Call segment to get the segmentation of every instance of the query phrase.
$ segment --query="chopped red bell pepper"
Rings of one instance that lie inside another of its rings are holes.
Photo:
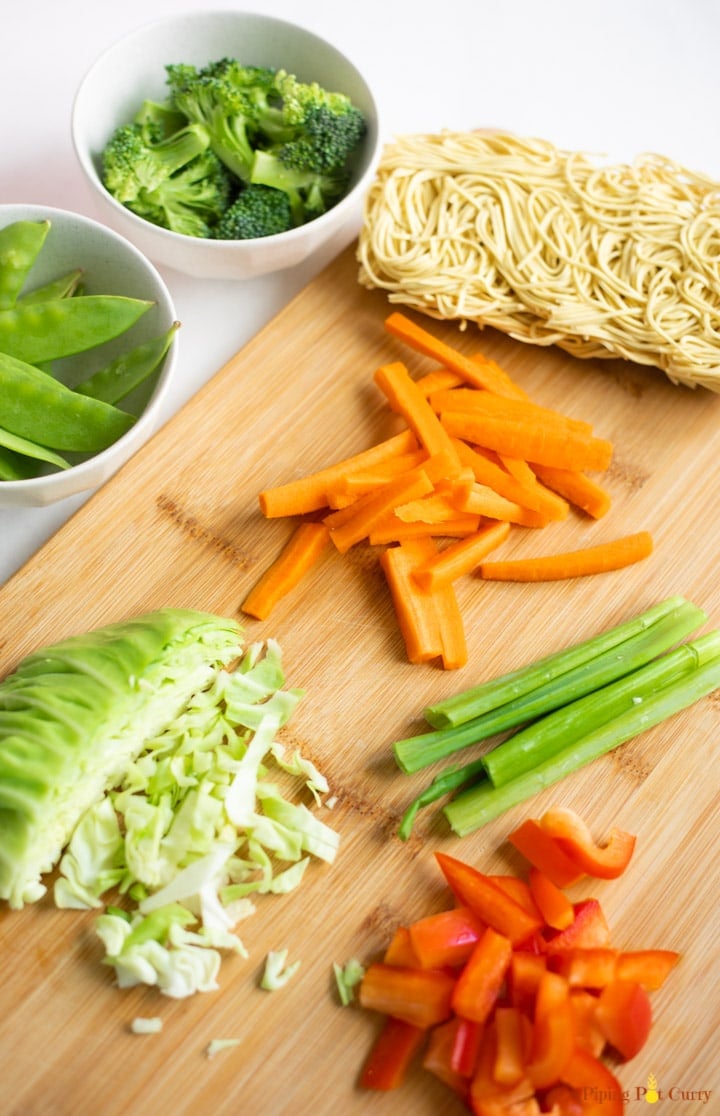
[[[451,889],[460,903],[472,909],[481,921],[508,939],[514,945],[528,938],[542,927],[542,920],[530,914],[486,875],[473,867],[443,853],[436,852],[436,859]]]
[[[484,1023],[494,1008],[500,990],[503,984],[512,955],[512,942],[507,938],[488,926],[473,950],[458,978],[452,993],[452,1008],[455,1013],[477,1023]]]
[[[537,820],[528,819],[508,835],[508,841],[533,865],[539,869],[561,889],[581,880],[585,873],[569,858],[550,834],[543,829]]]
[[[466,961],[485,930],[485,925],[469,907],[456,907],[417,921],[409,926],[410,944],[421,968],[441,968],[445,966],[458,966]]]
[[[418,960],[412,948],[408,927],[398,926],[385,952],[383,959],[386,964],[413,968],[419,966]]]
[[[558,1084],[547,1091],[544,1097],[544,1111],[554,1116],[583,1116],[585,1110],[579,1094],[569,1086],[564,1084]]]
[[[445,972],[391,966],[378,961],[367,968],[359,986],[358,999],[362,1006],[403,1020],[417,1027],[426,1028],[450,1018],[455,980]]]
[[[537,868],[532,866],[529,873],[529,889],[535,904],[546,924],[554,929],[563,930],[570,926],[574,919],[574,911],[572,902],[558,886],[547,876]]]
[[[606,1065],[597,1058],[576,1046],[562,1073],[562,1082],[575,1090],[582,1100],[583,1106],[582,1110],[583,1116],[623,1116],[625,1107],[622,1087],[616,1077]]]
[[[529,885],[523,878],[502,874],[487,877],[504,891],[531,915],[535,919],[543,918],[538,908]]]
[[[458,1025],[455,1036],[455,1043],[451,1058],[452,1068],[463,1077],[470,1078],[474,1074],[484,1033],[483,1024],[467,1019],[455,1016]]]
[[[623,1060],[630,1060],[643,1048],[649,1035],[652,1023],[652,1010],[648,994],[638,982],[618,980],[607,985],[600,993],[596,1010],[596,1020],[607,1040],[619,1054]]]
[[[649,991],[659,989],[680,958],[680,954],[676,951],[657,949],[648,949],[633,951],[621,951],[618,957],[615,975],[617,979],[636,981]]]
[[[605,947],[610,945],[610,930],[599,902],[595,897],[574,903],[574,920],[566,929],[549,935],[546,940],[546,949],[548,953],[555,953],[569,949]]]
[[[588,826],[576,812],[567,808],[556,807],[545,812],[540,819],[540,825],[544,832],[557,842],[562,852],[584,873],[595,878],[612,879],[619,877],[626,869],[632,857],[636,842],[636,836],[616,827],[611,828],[606,844],[600,846],[594,841]]]
[[[422,1059],[423,1067],[434,1074],[462,1098],[467,1095],[469,1087],[468,1075],[461,1074],[454,1068],[453,1059],[457,1041],[457,1035],[462,1022],[456,1015],[432,1029],[429,1036],[427,1046]]]
[[[574,1049],[574,1019],[569,997],[569,987],[566,981],[558,974],[547,971],[541,978],[536,1001],[530,1058],[526,1067],[526,1072],[535,1089],[548,1088],[560,1080],[562,1072]]]
[[[497,1030],[494,1018],[485,1028],[475,1073],[470,1084],[468,1100],[474,1116],[506,1116],[510,1113],[520,1112],[520,1116],[540,1116],[540,1109],[531,1083],[524,1074],[520,1080],[510,1085],[501,1083],[496,1080],[494,1074],[497,1058]]]
[[[507,987],[509,1000],[511,1004],[529,1015],[533,1014],[540,980],[547,967],[547,958],[542,955],[526,951],[516,950],[513,954],[507,976]]]
[[[516,1084],[523,1077],[529,1053],[532,1034],[532,1028],[529,1018],[516,1007],[508,1006],[497,1006],[494,1015],[497,1039],[496,1059],[493,1074],[495,1080],[501,1084],[510,1085]]]
[[[364,1088],[382,1091],[388,1091],[400,1087],[405,1081],[409,1067],[425,1037],[425,1030],[397,1018],[387,1017],[371,1049],[361,1073],[360,1084]]]
[[[571,988],[569,995],[574,1020],[575,1042],[577,1046],[596,1057],[600,1057],[604,1050],[606,1043],[605,1036],[597,1024],[596,1013],[598,999],[597,995],[584,988]]]
[[[571,987],[579,987],[599,989],[617,978],[617,965],[620,952],[609,947],[591,947],[587,948],[574,948],[552,955],[551,968],[565,977]]]

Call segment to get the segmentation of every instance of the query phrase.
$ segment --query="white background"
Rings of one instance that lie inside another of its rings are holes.
[[[720,0],[492,0],[257,0],[247,8],[293,20],[329,39],[363,71],[379,101],[385,138],[402,133],[493,126],[548,139],[563,147],[594,152],[614,160],[630,160],[642,151],[655,151],[720,180]],[[75,159],[70,136],[70,113],[78,84],[98,54],[123,35],[154,18],[192,8],[180,0],[4,0],[0,60],[0,202],[25,202],[69,208],[97,218]],[[297,270],[250,282],[197,281],[163,269],[182,324],[178,385],[164,418],[184,403],[328,261],[321,255]],[[75,496],[48,509],[0,509],[0,584],[4,583],[85,500]],[[201,0],[193,6],[208,11],[231,4]]]

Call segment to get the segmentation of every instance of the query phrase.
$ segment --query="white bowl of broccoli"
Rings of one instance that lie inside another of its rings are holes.
[[[229,10],[187,13],[159,19],[125,36],[98,59],[82,81],[73,106],[72,135],[77,156],[91,186],[102,219],[133,242],[155,262],[201,278],[250,278],[299,264],[331,238],[347,233],[348,241],[360,228],[363,198],[375,172],[381,147],[377,106],[371,91],[357,68],[332,45],[308,30],[277,18]]]

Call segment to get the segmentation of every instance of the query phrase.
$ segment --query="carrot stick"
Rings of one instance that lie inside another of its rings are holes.
[[[408,425],[419,441],[431,456],[443,452],[451,454],[459,470],[459,462],[451,440],[428,401],[418,388],[404,364],[399,361],[379,367],[375,372],[374,381],[386,397],[392,409],[403,416]]]
[[[268,567],[242,603],[241,611],[260,620],[266,619],[280,599],[290,592],[319,559],[329,541],[329,529],[321,522],[302,522],[295,530],[276,561]]]
[[[350,505],[361,496],[376,489],[388,481],[421,465],[429,459],[425,450],[421,449],[414,452],[398,455],[365,470],[359,470],[340,477],[327,489],[328,506],[334,510]]]
[[[541,527],[547,525],[548,519],[540,513],[525,507],[500,495],[488,486],[476,483],[468,494],[457,498],[456,505],[458,510],[471,514],[529,527]]]
[[[620,569],[648,557],[653,551],[653,542],[650,533],[643,531],[588,548],[531,558],[482,563],[479,568],[480,577],[487,580],[521,581],[528,582],[567,579]]]
[[[414,578],[414,571],[437,553],[434,542],[428,538],[414,540],[409,540],[385,550],[380,557],[381,566],[385,574],[410,662],[427,662],[439,657],[445,669],[458,669],[467,662],[467,648],[463,623],[452,583],[443,584],[437,591],[430,592],[420,587]]]
[[[570,470],[604,470],[609,466],[612,455],[612,444],[608,441],[573,429],[554,426],[542,426],[534,423],[470,413],[446,411],[441,415],[441,423],[451,435],[510,456]]]
[[[348,508],[331,513],[322,520],[330,532],[330,538],[340,552],[344,553],[358,542],[367,537],[374,526],[390,510],[394,508],[400,503],[408,502],[432,491],[432,482],[421,467],[390,481],[376,490],[359,499]]]
[[[461,375],[464,380],[478,387],[484,388],[512,398],[522,398],[526,395],[519,386],[513,383],[510,377],[492,361],[484,360],[477,355],[473,358],[469,358],[453,347],[443,342],[399,312],[393,312],[385,321],[386,330],[416,351],[437,360],[447,368]]]
[[[400,504],[395,507],[395,514],[399,520],[406,523],[421,522],[427,524],[438,524],[457,518],[458,512],[458,506],[445,494],[435,491],[419,499]]]
[[[457,514],[457,518],[433,524],[418,522],[402,522],[394,513],[386,517],[373,528],[368,537],[369,545],[378,546],[424,537],[462,538],[476,533],[480,526],[481,520],[479,516]]]
[[[567,503],[556,494],[538,484],[524,485],[508,473],[494,459],[491,451],[480,451],[457,438],[456,446],[462,464],[471,468],[477,482],[491,489],[508,500],[529,510],[538,512],[548,520],[560,520],[566,517],[569,509]]]
[[[457,373],[445,368],[441,367],[420,377],[415,381],[418,388],[426,398],[429,398],[433,393],[459,386],[466,383],[462,376]]]
[[[418,450],[418,442],[411,430],[405,429],[399,433],[351,457],[338,461],[326,468],[281,485],[264,490],[259,495],[260,509],[267,518],[301,515],[320,510],[327,506],[327,489],[340,477],[347,476],[355,470],[371,467],[396,455]]]
[[[428,562],[418,568],[414,575],[420,586],[431,591],[472,571],[479,565],[482,559],[506,539],[511,528],[508,522],[494,522],[483,526],[477,533],[448,546]]]
[[[512,399],[499,396],[487,391],[480,391],[469,388],[456,388],[437,391],[429,396],[429,403],[438,414],[445,410],[478,412],[495,417],[502,417],[524,421],[535,421],[543,425],[557,425],[577,430],[587,434],[592,434],[592,426],[588,422],[573,418],[555,410],[542,406],[527,399]]]
[[[607,513],[611,506],[610,494],[593,479],[578,471],[558,469],[533,463],[532,467],[541,482],[560,496],[595,519],[599,519]]]

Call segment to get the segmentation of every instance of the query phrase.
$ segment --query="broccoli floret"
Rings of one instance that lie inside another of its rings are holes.
[[[142,127],[143,134],[148,143],[156,143],[169,138],[175,133],[179,132],[188,122],[187,117],[173,108],[167,103],[161,103],[146,99],[142,104],[133,121]]]
[[[282,113],[277,101],[274,71],[268,68],[243,66],[231,59],[224,59],[199,69],[186,63],[166,66],[171,104],[189,119],[207,129],[212,150],[241,181],[248,181],[255,148],[271,130],[275,135],[282,124]]]
[[[324,174],[309,170],[296,169],[286,164],[280,156],[280,149],[257,150],[254,158],[250,181],[255,184],[265,185],[285,192],[288,196],[295,224],[300,225],[322,214],[338,202],[347,189],[348,177],[347,172],[341,171]]]
[[[283,143],[280,149],[280,159],[294,169],[309,170],[322,174],[338,171],[346,167],[348,160],[365,134],[366,124],[362,113],[345,94],[326,91],[317,83],[303,83],[284,71],[279,71],[276,77],[276,84],[283,101],[283,115],[286,125],[293,127],[294,135]]]
[[[208,149],[208,138],[204,129],[192,124],[182,128],[168,138],[156,143],[150,142],[146,125],[134,122],[116,129],[103,152],[102,161],[103,182],[111,194],[123,204],[130,204],[145,192],[154,190],[175,173]]]
[[[129,206],[139,215],[172,231],[195,237],[208,238],[213,236],[215,227],[231,203],[234,193],[232,180],[226,168],[212,151],[208,150],[199,155],[179,171],[167,178],[154,189],[142,192]]]
[[[218,224],[215,235],[219,239],[252,239],[281,233],[293,227],[294,222],[289,197],[284,191],[259,184],[248,184],[240,193],[223,215]]]

